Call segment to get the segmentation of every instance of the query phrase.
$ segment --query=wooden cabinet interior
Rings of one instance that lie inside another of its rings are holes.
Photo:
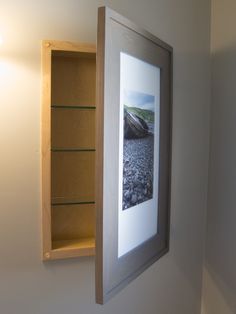
[[[96,50],[94,45],[54,41],[42,41],[42,72],[43,80],[42,85],[43,89],[42,100],[42,197],[43,219],[43,260],[93,255],[95,254],[95,202],[94,198],[95,180],[95,103],[96,79]]]

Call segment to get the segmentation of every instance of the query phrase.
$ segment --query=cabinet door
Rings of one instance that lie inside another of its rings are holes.
[[[96,179],[96,288],[96,302],[103,304],[169,250],[170,183],[171,165],[171,112],[172,90],[172,48],[168,45],[154,36],[138,27],[125,18],[107,8],[99,8],[98,21],[97,72],[97,86]]]

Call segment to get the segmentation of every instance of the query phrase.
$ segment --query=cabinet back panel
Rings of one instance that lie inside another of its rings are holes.
[[[52,241],[63,240],[68,240],[82,238],[94,237],[95,223],[95,208],[94,204],[85,204],[83,205],[73,205],[61,206],[63,205],[56,206],[52,206]]]
[[[52,148],[69,148],[67,149],[80,148],[84,149],[89,148],[95,148],[95,110],[85,109],[81,110],[77,109],[52,109]]]
[[[51,168],[52,184],[51,188],[52,192],[52,198],[53,202],[63,202],[67,200],[94,201],[95,163],[95,152],[52,152],[52,163]]]
[[[68,106],[78,105],[95,106],[95,96],[96,84],[95,80],[96,72],[96,64],[95,53],[93,58],[72,57],[62,56],[52,56],[52,104]]]

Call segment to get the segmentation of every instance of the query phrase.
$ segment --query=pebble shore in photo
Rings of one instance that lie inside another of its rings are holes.
[[[143,138],[137,139],[124,139],[123,160],[123,210],[127,209],[150,199],[153,197],[153,170],[154,148],[154,135],[150,135]]]

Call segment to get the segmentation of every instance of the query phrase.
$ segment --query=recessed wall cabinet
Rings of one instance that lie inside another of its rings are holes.
[[[95,85],[96,77],[96,50],[94,45],[78,44],[55,41],[43,41],[42,46],[43,84],[42,140],[43,184],[42,188],[43,194],[43,256],[44,260],[79,256],[94,255],[95,251],[95,197],[94,193],[95,183]]]
[[[96,302],[102,304],[108,300],[128,283],[168,251],[169,245],[171,132],[172,72],[172,48],[165,43],[110,9],[102,7],[98,12],[98,26],[97,49],[94,45],[45,40],[42,44],[42,69],[43,77],[42,116],[42,196],[43,228],[43,260],[47,260],[96,255]]]

